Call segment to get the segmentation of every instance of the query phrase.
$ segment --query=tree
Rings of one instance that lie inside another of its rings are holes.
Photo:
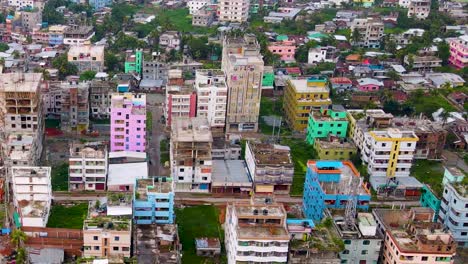
[[[95,77],[97,73],[96,72],[91,70],[87,70],[80,74],[80,81],[85,81],[94,79],[94,77]]]
[[[438,49],[438,55],[441,60],[443,65],[447,65],[448,64],[448,60],[450,56],[450,49],[449,44],[444,41],[440,43],[439,42]]]
[[[27,240],[27,236],[26,235],[22,230],[18,229],[14,229],[12,233],[11,234],[11,241],[15,246],[17,249],[21,247],[23,243]]]
[[[65,24],[65,19],[63,14],[57,11],[56,12],[56,8],[62,6],[66,6],[67,2],[68,1],[62,0],[48,0],[44,6],[44,8],[42,14],[42,20],[46,22],[50,25],[55,24]]]
[[[443,125],[442,124],[443,128],[446,124],[451,115],[449,111],[448,113],[448,111],[444,109],[440,115],[441,119],[442,117]]]
[[[361,39],[361,32],[357,29],[359,28],[355,28],[353,31],[352,35],[353,45],[356,45],[357,42],[358,44]]]
[[[113,53],[109,51],[107,51],[105,52],[104,61],[105,67],[106,67],[108,71],[118,71],[120,67],[120,61],[118,57]]]
[[[70,75],[75,75],[79,72],[77,66],[68,62],[66,54],[64,54],[52,60],[52,64],[54,68],[58,69],[59,77],[62,81],[66,77]]]
[[[9,48],[9,47],[6,43],[0,42],[0,52],[3,52],[8,50]]]
[[[26,250],[23,248],[19,248],[17,251],[16,259],[15,259],[17,264],[25,264],[26,262]]]
[[[398,81],[400,79],[400,75],[395,71],[393,70],[391,70],[387,72],[386,75],[388,78],[394,81]]]
[[[295,57],[298,62],[307,63],[308,61],[308,55],[309,49],[314,48],[318,46],[318,44],[316,41],[312,40],[309,41],[303,45],[299,46],[300,47],[296,50]]]

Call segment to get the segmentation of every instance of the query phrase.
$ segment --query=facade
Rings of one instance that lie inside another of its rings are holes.
[[[92,37],[96,34],[95,33],[92,26],[85,26],[71,25],[64,29],[64,35],[63,44],[72,46],[77,45],[83,45],[90,42]]]
[[[284,102],[283,106],[285,113],[286,121],[290,127],[295,131],[302,132],[306,132],[309,117],[309,113],[313,110],[318,110],[323,106],[327,106],[331,104],[331,100],[329,97],[329,90],[327,86],[327,78],[318,76],[314,76],[306,79],[292,79],[287,81],[286,89],[284,93]]]
[[[352,141],[345,138],[341,139],[333,136],[329,136],[328,138],[316,138],[314,142],[314,148],[316,151],[320,160],[349,160],[353,158],[353,156],[357,154],[357,149],[355,145]]]
[[[133,55],[132,51],[127,51],[126,58],[126,60],[124,66],[125,73],[127,73],[134,72],[138,74],[142,74],[143,55],[143,51],[141,49],[137,49]]]
[[[135,220],[135,224],[174,224],[174,199],[173,182],[172,178],[166,177],[153,177],[146,179],[137,179],[135,184],[133,200],[133,219]]]
[[[182,117],[195,117],[197,108],[197,94],[192,85],[186,85],[182,77],[182,71],[178,70],[169,70],[169,81],[166,87],[166,99],[164,115],[166,119],[166,125],[170,126],[175,118]],[[177,74],[177,78],[172,78],[175,71]]]
[[[237,197],[242,196],[249,197],[253,190],[252,185],[252,180],[246,164],[244,160],[213,160],[213,168],[212,177],[211,194],[219,196],[235,196]]]
[[[207,27],[211,25],[214,21],[216,12],[212,7],[208,6],[204,6],[195,12],[192,17],[192,25],[194,26]]]
[[[16,226],[46,227],[50,211],[52,194],[51,177],[51,167],[11,167],[10,170],[13,192],[13,203],[16,213],[19,214],[21,223],[16,223]]]
[[[345,138],[347,134],[348,125],[347,114],[345,108],[341,105],[331,105],[323,107],[318,111],[311,111],[309,115],[309,119],[307,129],[307,135],[306,139],[309,144],[314,144],[315,139],[320,138],[326,138],[332,135],[341,138]]]
[[[228,91],[225,80],[225,73],[221,70],[196,70],[195,85],[197,104],[196,117],[206,117],[212,130],[217,130],[223,132],[225,125]]]
[[[227,0],[225,1],[220,1],[218,4],[219,21],[224,22],[237,22],[239,23],[246,22],[248,18],[250,5],[250,0]]]
[[[376,80],[378,79],[368,78],[362,78],[357,80],[358,84],[358,90],[364,92],[376,92],[383,88],[384,84],[383,82]]]
[[[67,56],[68,62],[77,66],[79,72],[87,71],[91,71],[100,72],[104,70],[104,46],[86,44],[84,45],[75,45],[71,46],[68,52]]]
[[[145,152],[146,146],[146,96],[143,94],[121,93],[113,93],[111,100],[111,128],[110,151],[128,151]]]
[[[454,38],[449,40],[450,48],[450,52],[449,63],[453,65],[458,69],[461,69],[465,67],[468,67],[468,58],[466,58],[466,57],[468,53],[468,35],[464,35],[457,38]]]
[[[166,64],[160,59],[160,55],[156,52],[152,52],[152,59],[149,61],[145,61],[143,62],[142,77],[143,80],[149,79],[150,80],[161,80],[161,85],[166,85],[166,80],[168,77],[168,68]]]
[[[280,263],[287,263],[289,244],[289,234],[286,225],[286,219],[287,215],[283,205],[277,204],[269,198],[257,198],[253,197],[250,203],[242,203],[228,204],[226,211],[225,236],[226,253],[228,264],[234,264],[240,262],[246,262],[259,263],[263,262]]]
[[[434,220],[432,221],[436,222],[438,218],[439,214],[440,207],[441,201],[438,197],[430,187],[429,185],[425,184],[422,189],[421,192],[420,200],[419,200],[422,207],[426,207],[431,208],[434,212]]]
[[[52,46],[60,45],[64,44],[64,33],[67,27],[68,26],[62,25],[52,25],[48,28],[49,34],[49,44]]]
[[[409,17],[414,17],[418,19],[426,19],[429,15],[431,7],[431,1],[429,0],[409,0],[408,10],[407,15]]]
[[[340,93],[350,91],[352,91],[353,87],[353,83],[352,82],[349,78],[345,77],[333,77],[335,78],[330,78],[329,80],[331,87],[335,92]]]
[[[384,33],[384,24],[380,20],[376,20],[371,18],[356,18],[352,21],[351,28],[351,32],[354,32],[356,28],[360,35],[360,41],[356,43],[353,43],[353,45],[366,48],[380,48],[380,43],[383,37]]]
[[[69,169],[69,191],[106,191],[106,186],[108,167],[108,157],[107,146],[99,142],[96,143],[74,144],[70,146]]]
[[[42,25],[42,12],[38,10],[30,10],[26,11],[22,11],[21,14],[21,23],[24,30],[28,31],[32,31],[33,29],[40,28]]]
[[[337,60],[337,55],[336,57],[337,52],[336,48],[332,46],[326,46],[324,47],[318,47],[309,49],[308,54],[308,64],[311,64],[323,62],[330,62],[335,63]]]
[[[2,147],[3,153],[1,153],[3,158],[3,162],[5,166],[35,166],[39,161],[42,153],[42,142],[38,142],[35,137],[30,135],[15,134],[11,134],[3,141],[3,145]]]
[[[345,209],[347,203],[352,197],[354,191],[357,203],[356,208],[363,210],[368,210],[371,196],[370,191],[363,183],[359,173],[352,163],[348,161],[309,161],[306,176],[304,187],[303,202],[303,211],[306,217],[315,221],[320,221],[323,217],[326,208],[335,209]]]
[[[171,127],[170,152],[171,170],[171,174],[174,179],[176,192],[209,192],[210,188],[212,172],[212,155],[211,155],[213,139],[207,119],[203,117],[185,118],[180,117],[173,120]]]
[[[258,129],[258,122],[260,107],[261,91],[264,67],[264,63],[260,51],[260,46],[254,35],[246,35],[242,38],[230,38],[226,37],[223,44],[222,65],[222,69],[225,73],[228,90],[228,96],[226,120],[226,132],[247,132],[251,131],[256,132]],[[247,5],[245,12],[248,13],[248,5],[249,1],[236,1],[230,0],[220,2],[221,7],[225,3],[229,3],[233,5]]]
[[[167,31],[162,34],[159,38],[159,46],[167,51],[173,50],[173,49],[178,51],[181,47],[181,38],[180,34],[176,31]]]
[[[192,15],[196,14],[198,12],[195,12],[199,10],[203,7],[211,3],[211,0],[191,0],[187,2],[187,7],[189,10],[189,14]]]
[[[110,81],[96,80],[92,80],[89,85],[90,85],[89,92],[90,117],[94,119],[110,119],[111,97],[112,93],[114,93],[116,88],[116,84]]]
[[[288,42],[284,41],[286,42],[278,42],[270,43],[268,46],[268,50],[274,54],[279,55],[281,60],[285,62],[294,62],[295,60],[295,54],[296,46],[292,43]]]
[[[100,10],[107,6],[110,6],[112,4],[112,0],[89,0],[89,5],[95,10]]]
[[[456,253],[456,244],[451,233],[443,230],[441,225],[437,223],[431,223],[433,216],[433,211],[428,208],[412,208],[403,210],[381,209],[374,209],[373,211],[379,230],[384,236],[384,242],[381,260],[382,264],[431,263],[454,263],[454,257]]]
[[[404,58],[404,63],[410,67],[412,67],[412,70],[422,72],[431,71],[442,66],[442,60],[436,56],[430,56],[432,55],[424,56],[410,55],[406,55]]]
[[[294,172],[294,166],[291,157],[289,147],[275,144],[266,144],[250,142],[246,143],[245,160],[254,184],[256,193],[265,193],[288,194],[291,186]]]

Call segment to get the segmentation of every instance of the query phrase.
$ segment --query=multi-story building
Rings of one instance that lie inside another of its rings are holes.
[[[39,161],[42,153],[42,142],[38,142],[35,137],[30,135],[15,134],[11,134],[3,141],[3,147],[0,147],[3,151],[2,155],[5,166],[35,166]]]
[[[264,64],[260,50],[260,46],[254,35],[246,35],[242,38],[225,38],[223,43],[222,68],[226,75],[226,81],[228,89],[228,98],[226,120],[226,132],[242,132],[257,131],[259,114],[263,71],[264,71]],[[236,1],[231,0],[219,2],[221,6],[225,3],[238,4],[248,4],[249,1]],[[248,5],[245,11],[248,12]]]
[[[169,70],[169,80],[166,86],[166,99],[164,115],[166,119],[167,126],[171,126],[173,119],[180,117],[196,117],[197,101],[197,94],[192,85],[185,84],[182,78],[182,71],[178,70]],[[177,76],[177,79],[172,77]]]
[[[133,219],[135,220],[135,224],[174,224],[174,199],[173,182],[172,178],[164,177],[153,177],[146,179],[137,179],[135,184],[133,202]]]
[[[108,168],[108,157],[107,146],[100,142],[95,142],[97,143],[72,144],[70,148],[69,167],[69,191],[106,191],[106,184]]]
[[[275,203],[271,198],[252,197],[250,203],[240,203],[228,204],[226,210],[225,237],[226,253],[229,264],[241,262],[254,263],[263,263],[267,262],[274,263],[287,263],[290,236],[286,224],[287,215],[283,205]]]
[[[308,52],[308,63],[311,64],[323,62],[331,62],[335,63],[337,60],[337,50],[335,47],[331,46],[326,46],[322,47],[310,48]]]
[[[418,19],[426,19],[429,15],[431,7],[431,1],[429,0],[409,0],[407,16],[410,17],[414,17]]]
[[[51,177],[51,167],[10,167],[10,174],[13,190],[13,203],[16,211],[13,216],[16,226],[46,227],[50,211],[52,194]]]
[[[219,21],[226,22],[240,22],[238,23],[246,22],[248,18],[250,5],[250,0],[226,0],[218,2],[218,11]]]
[[[211,25],[214,22],[215,18],[216,10],[215,10],[210,6],[205,6],[194,12],[192,19],[192,25],[194,26],[207,27]]]
[[[442,66],[442,61],[439,57],[430,55],[425,56],[421,56],[415,55],[409,54],[411,55],[406,55],[404,58],[404,63],[413,70],[416,71],[422,72],[431,71]]]
[[[66,31],[67,27],[66,25],[53,25],[48,28],[49,36],[49,44],[52,46],[60,45],[64,44],[64,32]]]
[[[94,29],[93,31],[93,26],[92,26],[91,26],[69,25],[71,26],[66,27],[64,31],[64,36],[63,43],[66,45],[84,45],[85,43],[89,43],[91,39],[95,34]]]
[[[196,113],[197,117],[206,117],[212,130],[223,132],[225,125],[227,97],[228,91],[225,80],[225,73],[221,70],[197,70],[195,78],[195,86],[197,102],[197,108]]]
[[[175,183],[175,192],[209,192],[212,173],[212,154],[211,156],[213,138],[211,132],[207,119],[203,117],[186,118],[180,117],[173,120],[171,127],[170,151],[171,173]]]
[[[268,50],[272,53],[280,56],[280,59],[285,62],[294,62],[295,60],[295,55],[296,47],[293,43],[289,42],[285,41],[287,42],[278,42],[270,43],[268,46]]]
[[[353,156],[357,154],[357,149],[354,143],[350,140],[346,138],[341,139],[337,137],[333,136],[328,136],[330,137],[322,139],[317,137],[314,142],[314,147],[320,160],[350,160]]]
[[[132,233],[132,220],[127,216],[112,216],[107,213],[107,204],[98,205],[95,201],[91,201],[89,206],[87,219],[84,220],[83,229],[83,256],[87,258],[92,257],[100,258],[123,257],[131,257],[130,253]]]
[[[138,74],[142,74],[143,54],[143,50],[139,49],[137,49],[134,54],[131,50],[127,50],[126,54],[126,58],[124,66],[125,73],[127,73],[134,72]]]
[[[89,93],[90,117],[93,119],[110,119],[111,98],[111,94],[115,92],[116,87],[116,83],[110,81],[100,80],[93,80],[88,84],[90,85],[89,89]]]
[[[357,202],[356,209],[368,210],[371,196],[370,190],[363,183],[359,173],[352,163],[348,161],[308,161],[308,165],[304,187],[303,202],[303,211],[306,217],[315,221],[320,221],[323,217],[326,208],[339,209],[344,209],[346,205],[354,196]]]
[[[354,90],[353,89],[353,84],[352,80],[346,77],[335,77],[329,79],[330,85],[334,92],[339,93],[350,91]]]
[[[308,124],[307,129],[307,135],[306,139],[309,144],[314,144],[315,139],[320,138],[326,138],[332,135],[341,138],[345,138],[347,134],[348,122],[346,109],[341,105],[330,105],[322,107],[319,111],[313,110],[310,112]]]
[[[72,64],[77,66],[79,72],[88,71],[93,71],[98,72],[103,71],[104,67],[104,46],[98,45],[85,44],[83,45],[75,45],[71,46],[68,52],[67,56],[68,62]]]
[[[248,142],[246,146],[245,159],[249,171],[255,186],[255,192],[260,193],[267,193],[288,194],[291,186],[294,173],[294,167],[290,153],[290,148],[287,146],[272,144],[267,144]]]
[[[24,30],[28,31],[32,31],[34,29],[43,27],[42,26],[42,12],[38,10],[30,9],[32,10],[25,10],[21,12],[21,24]]]
[[[189,14],[192,15],[196,14],[196,11],[200,10],[203,7],[211,3],[211,0],[191,0],[187,2],[187,6],[189,10]]]
[[[111,126],[110,151],[128,151],[145,152],[146,146],[146,96],[143,94],[121,93],[113,93],[111,100]]]
[[[112,4],[112,0],[89,0],[89,5],[95,10],[100,10],[107,6],[111,5]]]
[[[165,31],[159,38],[159,44],[160,48],[167,50],[165,51],[176,50],[180,50],[181,46],[181,37],[178,31]]]
[[[142,77],[143,80],[147,79],[154,80],[159,80],[161,81],[161,85],[165,85],[168,77],[168,68],[166,64],[161,60],[160,55],[158,52],[153,52],[151,61],[145,61],[143,62]]]
[[[454,258],[456,254],[456,244],[451,233],[442,229],[442,224],[431,222],[433,217],[433,211],[428,208],[412,208],[410,209],[397,210],[387,209],[374,209],[373,214],[378,226],[378,231],[382,233],[384,238],[383,250],[381,256],[381,263],[385,264],[430,263],[454,263]]]
[[[450,48],[450,52],[449,63],[453,65],[458,69],[461,69],[465,67],[468,67],[468,60],[467,56],[468,52],[468,35],[462,35],[457,38],[453,38],[449,40]]]
[[[371,18],[355,18],[351,24],[351,32],[355,33],[355,31],[359,32],[359,41],[353,44],[353,45],[366,48],[380,48],[380,43],[383,37],[384,33],[384,24],[380,20],[376,20]]]
[[[7,5],[10,6],[16,7],[16,10],[20,11],[19,10],[27,8],[32,8],[30,9],[36,8],[42,11],[44,7],[45,2],[38,0],[11,0],[7,2]]]
[[[318,110],[323,106],[327,106],[331,104],[331,100],[329,97],[329,90],[327,86],[327,78],[314,76],[306,79],[294,79],[288,80],[285,90],[284,101],[283,107],[285,112],[286,121],[292,130],[300,132],[306,132],[310,110]]]

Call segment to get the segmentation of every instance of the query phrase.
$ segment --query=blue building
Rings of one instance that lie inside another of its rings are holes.
[[[368,210],[371,197],[370,190],[365,187],[360,178],[360,174],[351,162],[347,161],[309,161],[305,181],[303,199],[303,211],[306,217],[315,221],[321,221],[325,208],[338,209],[345,209],[347,203],[349,199],[353,180],[359,182],[356,192],[357,196],[357,209]]]
[[[89,0],[89,5],[93,7],[94,10],[99,10],[107,6],[110,6],[112,4],[112,0]]]
[[[174,224],[174,200],[173,183],[172,178],[166,177],[153,177],[155,178],[137,179],[134,190],[133,203],[133,217],[136,224]]]

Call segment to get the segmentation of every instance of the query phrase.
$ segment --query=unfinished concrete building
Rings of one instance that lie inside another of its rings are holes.
[[[207,118],[201,117],[195,117],[193,118],[174,118],[172,125],[170,151],[170,155],[172,176],[175,182],[175,192],[209,192],[212,179],[212,144],[213,140]]]
[[[41,155],[42,147],[42,142],[37,141],[34,136],[28,135],[15,134],[11,134],[4,140],[3,149],[2,147],[3,152],[2,154],[5,159],[5,166],[32,166],[37,165]]]
[[[111,81],[99,80],[92,80],[90,84],[89,92],[90,116],[93,119],[110,119],[111,94],[116,90],[117,84]]]

